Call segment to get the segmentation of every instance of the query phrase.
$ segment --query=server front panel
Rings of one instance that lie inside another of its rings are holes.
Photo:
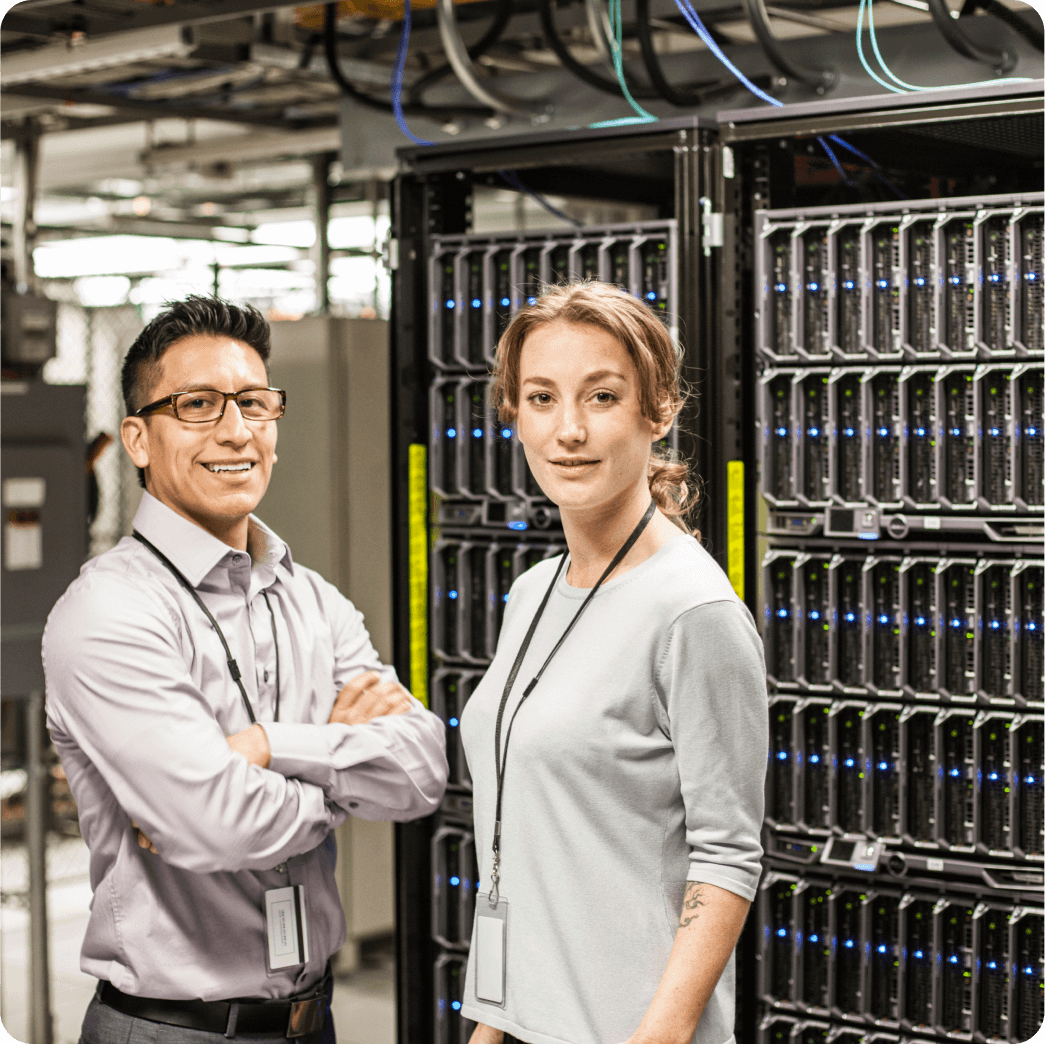
[[[1042,360],[1041,195],[755,212],[758,487],[766,506],[758,600],[770,689],[770,757],[764,837],[766,874],[759,894],[761,1039],[1025,1041],[1042,1023],[1043,756]]]

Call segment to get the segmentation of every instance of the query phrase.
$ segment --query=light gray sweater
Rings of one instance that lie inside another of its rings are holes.
[[[640,566],[602,585],[514,721],[506,770],[502,816],[501,893],[508,901],[506,1001],[504,1008],[476,1000],[473,967],[468,969],[462,1013],[533,1044],[621,1044],[634,1033],[650,1003],[670,955],[687,880],[710,883],[753,900],[760,874],[763,791],[768,745],[767,702],[762,645],[750,615],[715,562],[696,540],[680,533]],[[462,713],[461,730],[474,787],[476,840],[482,892],[488,889],[495,801],[494,725],[507,674],[559,561],[542,562],[518,579],[511,589],[495,659]],[[566,584],[564,569],[535,634],[506,708],[502,736],[519,698],[589,592]],[[693,1036],[693,1044],[725,1044],[733,1039],[734,971],[730,961]]]

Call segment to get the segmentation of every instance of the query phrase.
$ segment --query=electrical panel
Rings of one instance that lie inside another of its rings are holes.
[[[1042,203],[1041,194],[755,212],[758,490],[764,503],[758,601],[770,691],[770,750],[766,793],[765,868],[758,900],[760,1039],[763,1043],[935,1039],[1023,1042],[1037,1032],[1043,1020],[1043,661],[1043,400]]]
[[[433,237],[428,262],[428,348],[429,380],[428,485],[431,508],[428,635],[431,654],[430,707],[447,725],[448,793],[436,818],[431,841],[431,938],[435,944],[434,985],[436,1044],[466,1044],[474,1025],[460,1015],[475,899],[479,887],[478,862],[471,819],[471,779],[460,736],[460,717],[494,655],[510,586],[527,569],[566,550],[558,512],[535,483],[513,424],[500,422],[490,394],[496,342],[518,310],[534,302],[543,285],[588,278],[614,283],[645,302],[677,337],[677,237],[675,221],[662,221],[561,231]]]

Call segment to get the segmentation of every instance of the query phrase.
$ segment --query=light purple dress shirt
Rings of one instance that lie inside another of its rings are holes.
[[[78,806],[82,833],[89,847],[93,897],[80,968],[130,994],[170,999],[282,998],[306,989],[322,977],[327,960],[345,941],[345,925],[334,874],[336,851],[331,830],[348,817],[404,821],[431,813],[441,799],[447,776],[444,725],[415,699],[411,711],[355,726],[326,723],[340,687],[366,669],[395,679],[394,668],[381,665],[358,610],[315,572],[292,562],[288,546],[252,516],[247,553],[234,550],[145,493],[134,526],[181,570],[216,618],[238,663],[257,719],[268,734],[272,764],[263,770],[230,750],[225,738],[251,725],[239,691],[231,677],[220,642],[199,607],[152,552],[131,537],[87,563],[50,614],[43,640],[48,724]],[[309,946],[307,964],[269,971],[264,892],[292,884],[304,886]],[[153,842],[159,855],[138,847],[132,818]],[[279,650],[279,722],[274,722],[276,703],[275,640]]]

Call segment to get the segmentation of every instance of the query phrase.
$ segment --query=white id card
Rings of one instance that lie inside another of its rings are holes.
[[[488,894],[478,894],[476,898],[476,940],[474,950],[470,957],[475,969],[476,999],[503,1007],[505,1003],[506,971],[506,952],[508,903],[502,896],[493,907]]]
[[[266,918],[270,969],[275,970],[308,962],[308,942],[303,887],[298,885],[265,891]]]

